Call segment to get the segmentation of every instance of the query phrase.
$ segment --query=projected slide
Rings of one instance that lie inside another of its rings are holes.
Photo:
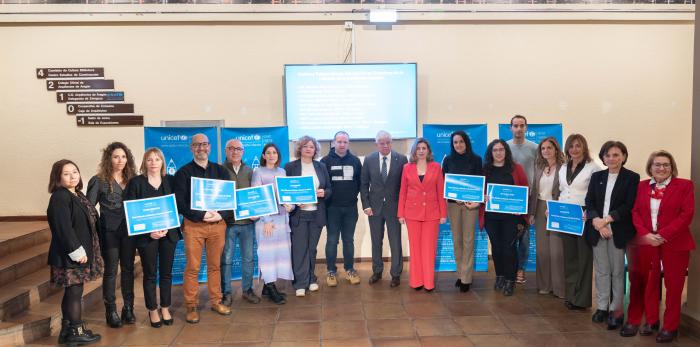
[[[359,64],[337,65],[285,65],[285,90],[286,116],[290,139],[294,140],[304,135],[310,135],[320,139],[331,139],[338,130],[347,131],[353,139],[373,139],[379,130],[389,131],[394,138],[410,138],[416,136],[416,63],[406,64]]]

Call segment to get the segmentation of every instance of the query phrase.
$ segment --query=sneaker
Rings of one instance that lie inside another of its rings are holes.
[[[519,284],[525,284],[526,282],[526,280],[524,270],[518,270],[517,273],[516,281],[515,282]]]
[[[357,272],[353,268],[352,270],[346,271],[346,278],[350,283],[351,284],[355,285],[360,283],[360,278]]]
[[[319,289],[319,285],[316,283],[311,283],[309,287],[309,290],[313,292],[314,291],[318,291]],[[337,285],[337,282],[336,283]]]
[[[326,280],[328,287],[336,287],[338,283],[337,280],[336,275],[337,274],[333,272],[329,272],[327,275]]]
[[[297,297],[304,297],[305,295],[305,289],[297,289],[296,292],[295,291]]]

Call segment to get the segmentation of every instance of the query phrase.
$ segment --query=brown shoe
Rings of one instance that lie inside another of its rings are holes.
[[[219,314],[224,315],[230,315],[231,313],[231,309],[228,307],[219,303],[212,305],[211,310]]]
[[[186,320],[188,323],[195,324],[199,322],[200,318],[199,319],[199,314],[196,307],[188,307],[187,309]]]

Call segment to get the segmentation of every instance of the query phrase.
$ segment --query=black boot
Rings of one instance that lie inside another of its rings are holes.
[[[505,279],[504,276],[496,276],[496,280],[494,285],[494,289],[498,291],[504,290],[503,289],[505,283]]]
[[[122,315],[121,319],[124,324],[134,324],[136,320],[136,318],[133,311],[133,306],[129,305],[125,305],[122,309]]]
[[[64,343],[70,345],[85,345],[94,343],[100,340],[101,336],[98,334],[94,334],[87,330],[82,322],[78,323],[69,325],[67,333],[64,340]]]
[[[62,319],[61,329],[59,333],[58,340],[58,344],[64,344],[66,343],[66,339],[69,332],[69,329],[70,321],[66,320],[67,319]]]
[[[115,328],[119,328],[122,326],[122,322],[116,310],[116,305],[110,304],[106,304],[105,307],[106,322],[109,327]]]
[[[274,283],[270,283],[272,284],[267,285],[269,292],[269,297],[274,303],[279,305],[284,304],[286,303],[286,299],[279,293]]]
[[[504,296],[512,296],[514,291],[515,283],[515,281],[511,280],[506,280],[504,281],[503,292]]]
[[[269,284],[264,284],[261,294],[261,296],[269,296],[270,294],[270,289],[268,285]]]

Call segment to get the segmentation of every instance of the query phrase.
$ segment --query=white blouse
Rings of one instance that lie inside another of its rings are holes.
[[[567,182],[567,165],[562,165],[559,172],[559,185],[560,191],[559,201],[569,203],[585,206],[585,200],[591,176],[595,172],[602,170],[594,161],[591,161],[586,164],[574,179],[570,186]]]
[[[548,176],[543,173],[540,179],[539,184],[539,192],[538,199],[546,201],[554,199],[552,196],[554,180],[555,173],[552,169],[549,176]]]
[[[301,165],[302,169],[301,176],[312,176],[315,190],[318,190],[320,184],[314,166],[313,162],[307,164],[302,162]],[[306,204],[301,209],[305,211],[313,211],[317,210],[317,204],[312,203],[310,204]]]

